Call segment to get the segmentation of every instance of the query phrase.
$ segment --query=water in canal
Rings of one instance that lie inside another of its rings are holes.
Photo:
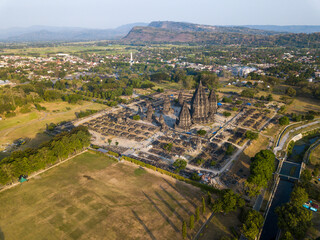
[[[269,210],[261,235],[260,240],[272,240],[276,239],[277,234],[279,230],[277,223],[278,220],[275,211],[276,208],[289,201],[291,192],[292,192],[294,185],[294,181],[288,179],[284,177],[280,177],[280,180],[276,191]],[[301,157],[307,148],[320,138],[319,136],[310,138],[306,137],[296,142],[293,148],[291,156],[287,159],[287,163],[284,163],[280,171],[281,174],[297,177],[299,176],[299,172],[301,167],[302,157]],[[295,162],[293,163],[288,163],[289,162]]]

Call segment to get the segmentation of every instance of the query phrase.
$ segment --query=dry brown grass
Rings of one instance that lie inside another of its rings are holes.
[[[59,102],[42,103],[41,106],[47,107],[47,111],[43,112],[39,112],[34,109],[31,113],[20,115],[1,121],[0,134],[0,151],[1,149],[1,144],[11,143],[15,140],[19,138],[36,138],[37,134],[44,131],[46,127],[46,124],[55,123],[72,120],[76,118],[75,113],[82,110],[91,109],[99,110],[107,108],[105,105],[89,102],[84,102],[81,104],[73,105],[66,102],[59,101]]]
[[[227,237],[231,239],[235,237],[232,233],[231,228],[234,228],[235,230],[239,229],[240,226],[241,228],[241,223],[238,219],[239,211],[231,213],[225,215],[221,213],[215,214],[215,215],[211,220],[207,228],[203,231],[203,235],[198,239],[203,240],[219,240],[223,237]]]
[[[37,178],[7,191],[0,193],[0,227],[6,240],[15,239],[139,239],[149,239],[153,237],[157,239],[182,239],[181,231],[182,220],[189,221],[189,215],[195,212],[195,207],[201,205],[201,198],[202,192],[197,188],[170,178],[158,176],[136,166],[122,163],[117,163],[104,156],[88,152],[42,174]],[[196,227],[200,228],[200,222]],[[200,220],[204,222],[204,217]]]

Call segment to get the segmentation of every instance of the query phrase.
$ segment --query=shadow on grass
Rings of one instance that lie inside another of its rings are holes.
[[[174,196],[161,186],[160,186],[163,191],[174,201],[178,204],[178,206],[184,210],[184,211],[190,215],[191,213],[192,215],[191,211],[190,211],[181,204]]]
[[[169,218],[155,203],[147,194],[143,192],[143,193],[145,196],[151,203],[156,209],[160,214],[167,222],[168,223],[169,223],[176,232],[179,232],[179,230]]]
[[[177,192],[184,198],[193,206],[196,208],[197,206],[190,198],[184,195],[174,186],[168,181],[167,180],[163,178],[163,180]]]
[[[144,228],[145,230],[149,235],[152,240],[156,240],[156,239],[155,237],[149,229],[142,220],[141,218],[140,220],[140,218],[134,210],[131,210],[133,214],[139,222]]]
[[[4,234],[1,229],[0,227],[0,240],[5,240],[5,238]]]
[[[183,219],[180,215],[180,214],[176,212],[174,208],[157,192],[155,192],[155,193],[160,200],[164,203],[171,212],[177,216],[177,218],[181,220],[182,223]]]

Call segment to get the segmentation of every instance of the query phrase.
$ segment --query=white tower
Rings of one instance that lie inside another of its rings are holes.
[[[133,55],[131,51],[130,56],[130,66],[134,65],[133,64]]]

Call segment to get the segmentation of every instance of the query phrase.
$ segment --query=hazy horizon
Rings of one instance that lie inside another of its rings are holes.
[[[279,1],[273,0],[262,0],[258,1],[252,0],[244,0],[240,1],[236,0],[219,1],[200,0],[196,2],[189,0],[177,0],[173,2],[169,0],[155,1],[139,0],[135,1],[123,0],[114,1],[92,0],[72,0],[66,1],[58,0],[54,1],[34,0],[25,1],[19,0],[0,0],[0,19],[2,23],[1,29],[16,27],[47,26],[62,27],[73,27],[103,29],[113,28],[132,23],[141,22],[148,23],[154,21],[169,21],[186,22],[211,25],[277,25],[281,26],[296,25],[320,25],[320,1],[314,0],[283,0]]]

